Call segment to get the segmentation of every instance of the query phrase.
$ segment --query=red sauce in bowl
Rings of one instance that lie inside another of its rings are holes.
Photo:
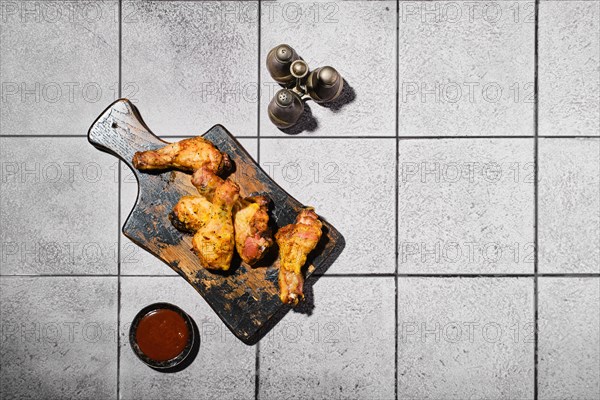
[[[141,351],[149,358],[156,361],[168,361],[178,356],[185,348],[190,337],[190,333],[187,325],[183,317],[178,313],[172,310],[166,309],[159,309],[148,312],[139,322],[136,332],[136,341]]]

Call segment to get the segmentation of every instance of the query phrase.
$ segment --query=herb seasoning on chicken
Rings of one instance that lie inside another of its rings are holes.
[[[302,268],[306,262],[308,254],[316,247],[321,237],[322,231],[322,224],[317,215],[312,208],[305,208],[298,215],[294,224],[287,225],[281,228],[275,235],[276,240],[279,247],[280,261],[279,281],[280,291],[280,298],[283,303],[295,305],[304,298],[303,289],[304,278],[301,271]]]

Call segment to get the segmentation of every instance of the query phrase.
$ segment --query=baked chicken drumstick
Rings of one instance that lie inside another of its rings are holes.
[[[132,161],[135,168],[142,170],[162,170],[170,168],[174,168],[187,172],[193,172],[203,167],[205,167],[212,172],[218,174],[230,168],[231,162],[227,154],[221,152],[209,141],[201,137],[196,137],[169,144],[159,149],[140,152],[135,153]]]
[[[264,196],[255,196],[240,200],[236,206],[234,221],[236,249],[242,260],[248,264],[252,265],[259,261],[267,251],[273,244],[272,234],[268,226],[269,219],[268,212],[268,207],[269,199]]]
[[[299,213],[294,224],[287,225],[280,229],[275,235],[276,240],[279,247],[280,261],[279,281],[280,293],[280,298],[283,303],[295,305],[304,298],[303,291],[303,287],[304,279],[301,270],[305,263],[308,255],[317,245],[320,239],[322,232],[322,224],[319,220],[317,215],[312,208],[306,208]]]
[[[252,265],[261,259],[266,252],[273,244],[272,235],[268,226],[269,221],[268,210],[269,199],[264,196],[255,196],[239,200],[234,207],[234,222],[235,242],[236,248],[241,259],[248,264]],[[200,194],[211,201],[214,195],[215,188],[217,188],[221,179],[217,176],[205,170],[198,170],[192,177],[192,184],[196,187]]]
[[[229,179],[224,180],[216,176],[209,168],[205,166],[196,171],[192,178],[192,182],[200,192],[199,196],[183,196],[173,209],[172,218],[174,225],[180,229],[195,232],[192,242],[193,248],[199,258],[202,265],[208,269],[227,271],[230,267],[235,245],[234,230],[232,219],[232,210],[239,197],[239,186]]]

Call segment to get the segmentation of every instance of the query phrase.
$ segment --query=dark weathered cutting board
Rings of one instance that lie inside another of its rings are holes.
[[[190,175],[180,172],[144,173],[133,168],[131,161],[135,152],[162,147],[166,143],[153,134],[143,121],[137,109],[126,98],[115,102],[101,114],[88,131],[88,140],[97,148],[115,155],[130,167],[138,180],[139,190],[136,203],[123,227],[123,233],[135,243],[162,260],[183,277],[199,292],[236,337],[250,345],[259,340],[290,308],[281,303],[278,296],[276,251],[257,267],[246,266],[235,257],[230,271],[223,273],[210,272],[202,267],[192,250],[191,235],[181,233],[172,226],[168,215],[181,196],[198,193],[190,181]],[[277,228],[292,223],[303,205],[284,191],[262,170],[234,137],[222,126],[216,125],[203,135],[221,151],[227,153],[235,163],[234,179],[240,186],[242,196],[265,193],[272,201],[270,216]],[[323,238],[311,255],[307,272],[307,277],[316,270],[325,271],[339,255],[344,247],[344,237],[323,218]]]

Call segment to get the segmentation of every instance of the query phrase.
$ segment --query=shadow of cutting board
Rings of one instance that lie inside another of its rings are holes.
[[[191,235],[183,233],[173,227],[168,217],[174,206],[182,196],[198,193],[191,183],[189,174],[173,171],[158,173],[144,173],[133,168],[131,161],[135,152],[159,148],[168,143],[155,136],[145,124],[135,106],[125,99],[120,99],[107,108],[92,125],[88,133],[88,141],[97,148],[117,156],[131,168],[139,184],[138,196],[134,207],[123,226],[123,233],[132,241],[163,261],[179,274],[200,293],[234,335],[247,344],[254,344],[289,311],[289,307],[281,303],[278,296],[276,249],[258,266],[250,267],[235,257],[229,272],[212,272],[203,268],[192,250]],[[296,216],[303,206],[281,188],[262,170],[234,137],[223,126],[215,125],[203,137],[211,141],[219,150],[228,154],[234,162],[233,180],[239,184],[241,196],[265,194],[272,200],[270,215],[275,229],[294,222]],[[307,277],[316,272],[315,277],[326,270],[340,254],[345,244],[343,236],[330,224],[322,218],[323,224],[323,236],[317,247],[311,254],[305,268]],[[313,284],[316,279],[310,279],[306,284]],[[305,292],[311,289],[307,286]]]

